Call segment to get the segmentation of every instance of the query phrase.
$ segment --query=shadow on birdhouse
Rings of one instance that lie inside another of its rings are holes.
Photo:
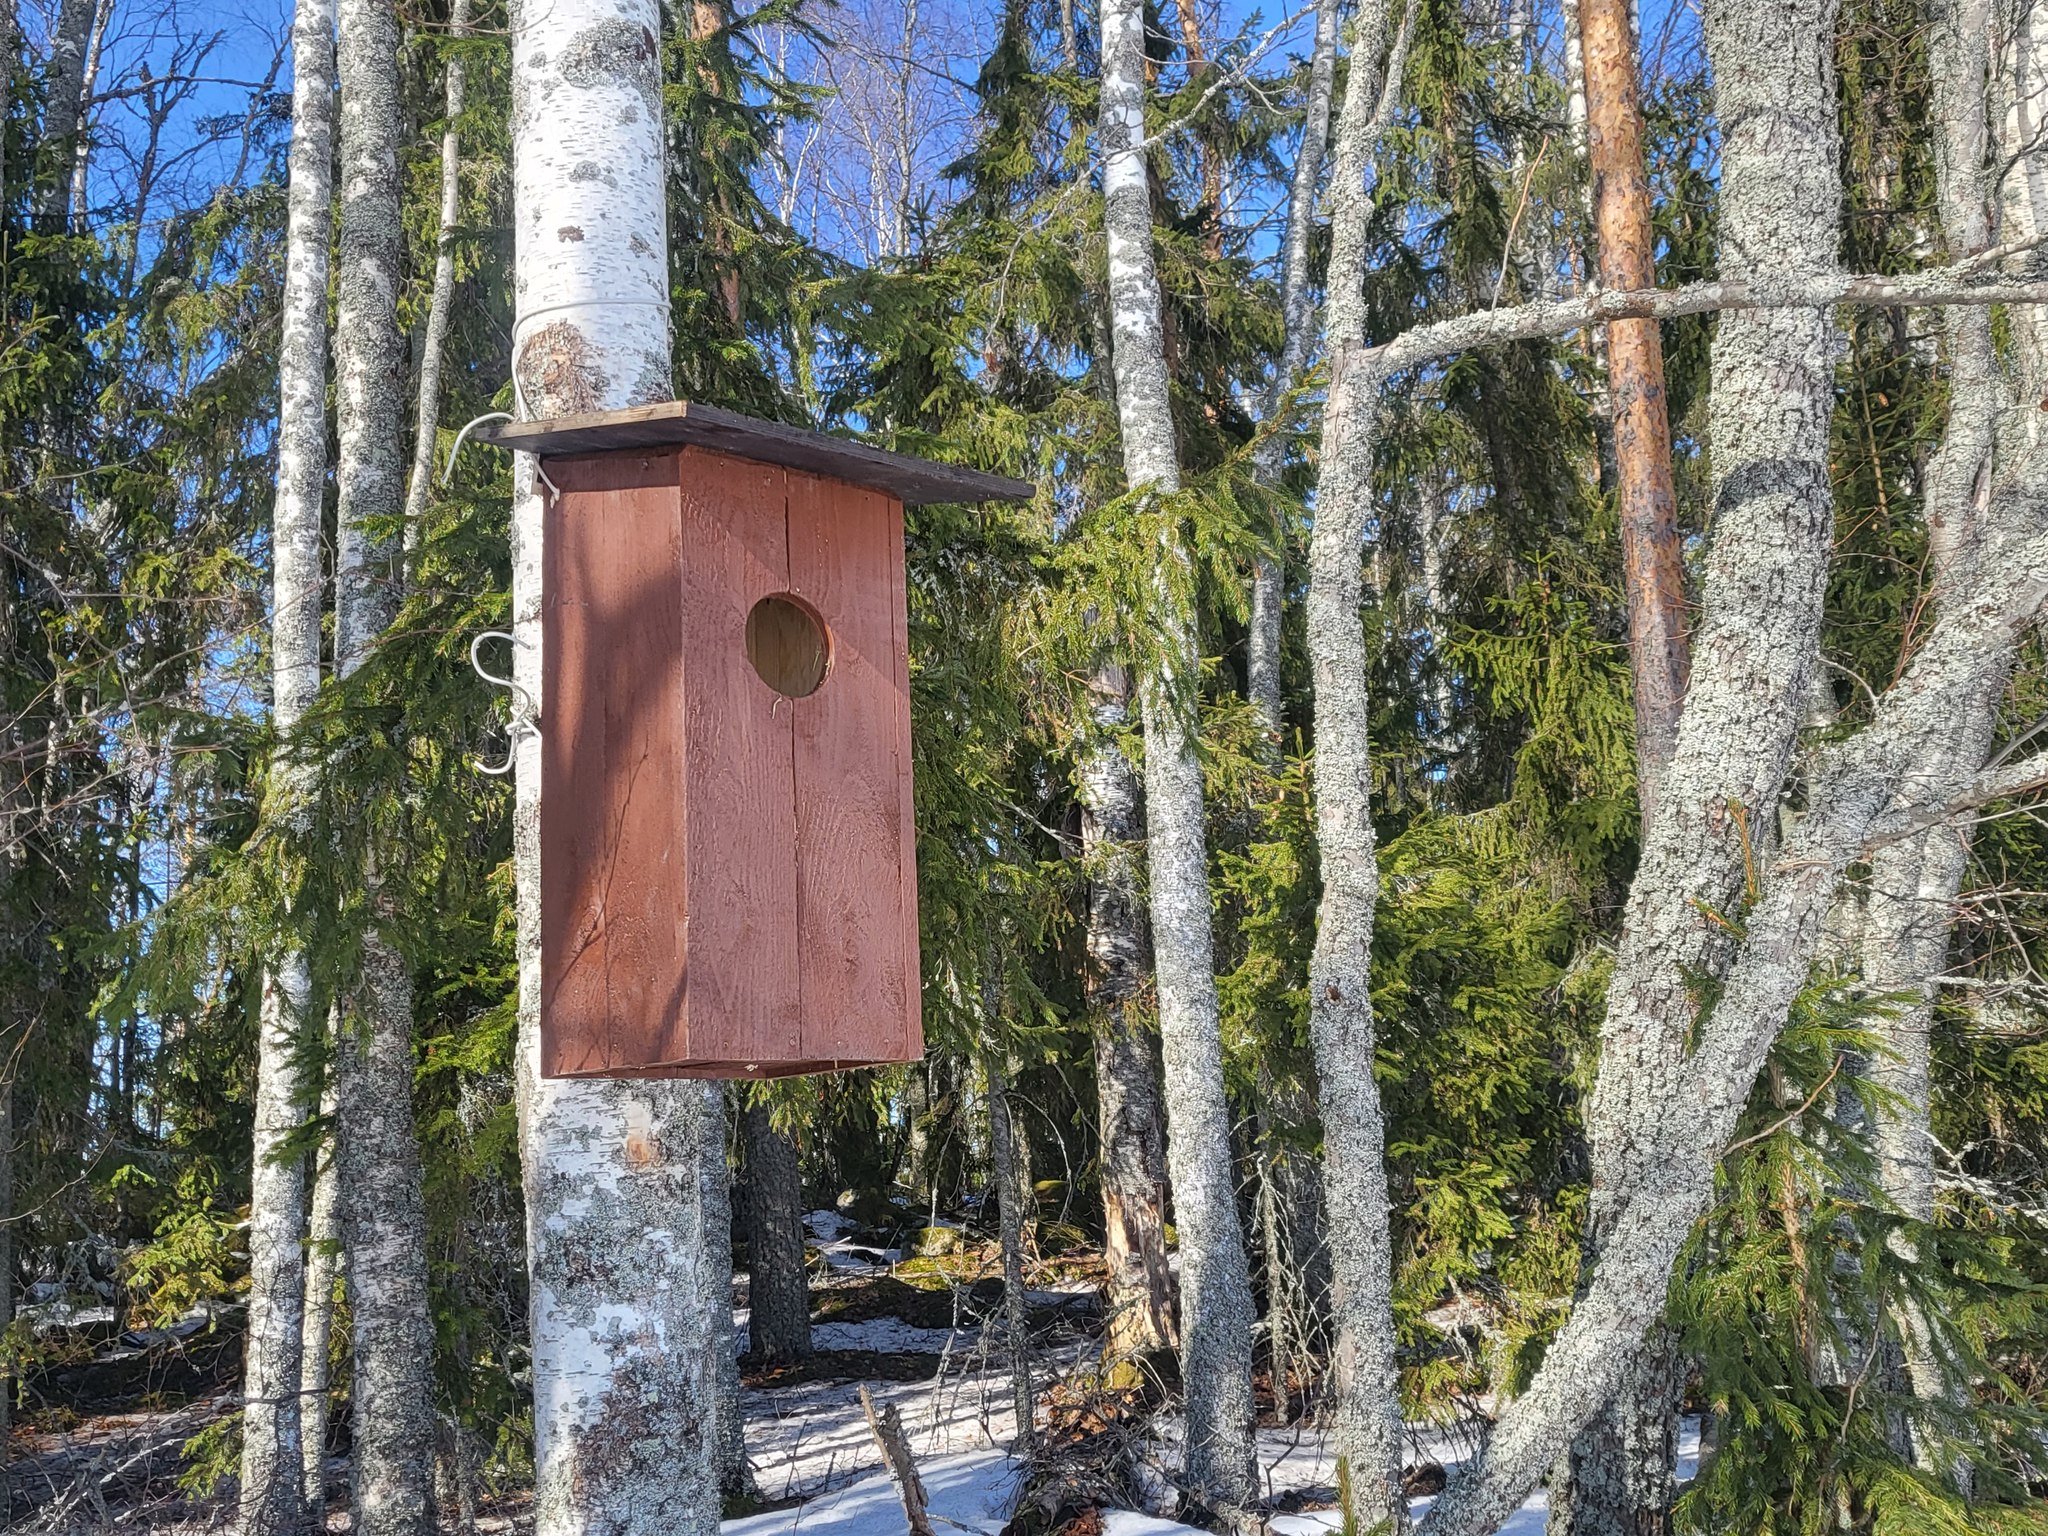
[[[903,531],[904,504],[1029,498],[1028,483],[907,457],[682,401],[620,412],[502,426],[486,435],[501,446],[538,455],[555,489],[544,516],[541,852],[542,1072],[550,1076],[767,1077],[914,1060],[922,1054]]]

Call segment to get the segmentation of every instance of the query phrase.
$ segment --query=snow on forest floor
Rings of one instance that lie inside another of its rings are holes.
[[[723,1522],[723,1536],[901,1536],[905,1522],[900,1498],[888,1474],[878,1470],[826,1490],[788,1509]],[[995,1536],[1011,1518],[1021,1484],[1022,1465],[998,1448],[917,1460],[932,1512],[955,1529]],[[1304,1429],[1260,1431],[1259,1454],[1262,1489],[1271,1501],[1292,1493],[1310,1504],[1334,1500],[1335,1454],[1322,1432]],[[1193,1527],[1153,1515],[1127,1510],[1109,1512],[1102,1528],[1103,1536],[1202,1536]],[[1271,1517],[1272,1536],[1320,1536],[1341,1527],[1341,1518],[1334,1510],[1313,1508]],[[1409,1460],[1454,1466],[1467,1452],[1458,1441],[1437,1435],[1411,1437]],[[1547,1518],[1547,1495],[1539,1489],[1501,1529],[1501,1536],[1542,1536]],[[1689,1417],[1681,1426],[1677,1474],[1688,1480],[1698,1468],[1699,1422]],[[1411,1514],[1419,1518],[1433,1500],[1426,1497],[1411,1501]],[[861,1434],[866,1434],[857,1400],[851,1412]]]

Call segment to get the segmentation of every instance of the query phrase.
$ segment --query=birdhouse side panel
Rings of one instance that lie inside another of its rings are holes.
[[[788,477],[790,588],[813,604],[831,629],[830,671],[816,692],[795,702],[795,742],[798,942],[806,1057],[833,1063],[907,1060],[919,1053],[914,867],[907,866],[910,753],[900,504],[884,493],[791,470]]]
[[[681,529],[675,454],[617,453],[549,461],[548,475],[558,488],[543,519],[542,870],[542,1071],[548,1075],[598,1075],[681,1050],[686,906]]]
[[[766,684],[748,657],[747,625],[756,603],[789,590],[785,471],[780,468],[691,446],[681,454],[683,645],[688,754],[690,928],[688,1069],[706,1075],[756,1075],[761,1065],[794,1062],[800,1055],[796,796],[793,759],[794,703]]]

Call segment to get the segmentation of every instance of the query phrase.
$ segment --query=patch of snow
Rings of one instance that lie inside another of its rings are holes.
[[[903,1536],[905,1517],[900,1497],[887,1472],[867,1476],[787,1510],[722,1522],[722,1536],[797,1536],[801,1533],[830,1531],[831,1536]],[[930,1513],[944,1526],[995,1536],[1011,1516],[1020,1484],[1021,1467],[1013,1458],[997,1450],[920,1461],[918,1471],[928,1496]]]
[[[845,1232],[853,1229],[854,1224],[836,1211],[822,1209],[809,1212],[803,1218],[804,1224],[813,1237],[822,1241],[836,1238]]]

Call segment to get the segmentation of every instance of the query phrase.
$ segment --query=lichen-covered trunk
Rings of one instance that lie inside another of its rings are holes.
[[[1886,1200],[1915,1222],[1932,1221],[1935,1201],[1931,1107],[1930,1041],[1938,983],[1946,967],[1955,904],[1969,863],[1968,827],[1939,826],[1873,852],[1860,939],[1863,981],[1884,1008],[1875,1022],[1882,1048],[1863,1070],[1882,1091],[1874,1115],[1879,1187]],[[1993,36],[2009,39],[2011,75],[2037,109],[2047,37],[2029,9],[1997,27],[1994,0],[1939,0],[1929,6],[1928,50],[1935,135],[1938,210],[1948,259],[1972,258],[2002,240],[2031,240],[2048,224],[2023,196],[2000,199],[1991,185],[1987,157],[2012,164],[2005,183],[2016,190],[2041,174],[2037,126],[2002,114],[1995,132],[1990,86]],[[1961,306],[1944,312],[1950,408],[1942,444],[1928,465],[1925,499],[1933,589],[1938,603],[1952,598],[1975,578],[1994,498],[2008,499],[2033,489],[2011,464],[2034,454],[2031,402],[2041,398],[2043,333],[2029,310],[2012,329],[2010,362],[2001,365],[1988,310]],[[1937,808],[1964,792],[1991,750],[2010,658],[1986,667],[1981,693],[1959,712],[1948,735],[1932,739],[1907,776],[1913,804]],[[1952,1402],[1970,1390],[1946,1371],[1930,1336],[1930,1321],[1908,1304],[1895,1319],[1911,1389],[1922,1399]],[[1915,1248],[1903,1233],[1892,1241],[1910,1261]],[[1922,1467],[1932,1471],[1935,1459],[1916,1444]],[[1993,229],[1994,208],[2007,228]]]
[[[1255,1312],[1236,1196],[1213,959],[1202,775],[1195,744],[1199,657],[1190,602],[1189,554],[1179,527],[1163,528],[1155,593],[1153,655],[1139,659],[1152,942],[1159,1009],[1169,1165],[1180,1240],[1181,1346],[1187,1420],[1185,1477],[1191,1497],[1225,1515],[1248,1508],[1255,1497],[1252,1344]],[[1168,495],[1179,489],[1177,446],[1171,417],[1145,137],[1146,73],[1142,6],[1135,0],[1107,0],[1101,8],[1100,139],[1114,374],[1127,485],[1141,493]]]
[[[1157,1040],[1138,1004],[1149,969],[1149,949],[1135,857],[1144,833],[1137,772],[1114,737],[1128,722],[1128,686],[1123,668],[1105,664],[1093,678],[1092,728],[1080,747],[1077,779],[1082,811],[1082,856],[1089,879],[1086,944],[1089,960],[1088,993],[1096,1072],[1104,1222],[1109,1362],[1114,1365],[1177,1345],[1176,1290],[1165,1238],[1167,1168]]]
[[[717,1373],[715,1398],[717,1471],[721,1495],[727,1503],[754,1499],[758,1494],[746,1448],[744,1419],[741,1406],[733,1296],[731,1173],[727,1150],[728,1130],[725,1085],[717,1081],[701,1085],[699,1179],[706,1250],[701,1271],[709,1311],[710,1349]]]
[[[743,1119],[747,1180],[747,1235],[749,1255],[749,1345],[752,1356],[766,1360],[802,1358],[812,1353],[803,1217],[803,1190],[796,1142],[773,1124],[768,1106],[758,1103],[748,1106]]]
[[[314,1168],[306,1255],[301,1382],[302,1442],[302,1481],[310,1526],[316,1530],[325,1528],[326,1446],[330,1408],[332,1335],[341,1241],[338,1199],[338,1161],[332,1139],[310,1156]],[[336,1107],[330,1093],[322,1106],[331,1119]]]
[[[1337,360],[1325,412],[1305,614],[1315,709],[1315,824],[1323,884],[1309,974],[1310,1022],[1324,1140],[1324,1189],[1330,1269],[1332,1429],[1349,1496],[1348,1518],[1363,1529],[1406,1526],[1401,1483],[1401,1427],[1392,1307],[1392,1262],[1383,1113],[1376,1083],[1370,952],[1378,885],[1371,798],[1370,705],[1363,616],[1363,543],[1374,506],[1372,474],[1382,373],[1350,355],[1365,341],[1363,278],[1371,199],[1366,185],[1388,104],[1398,91],[1408,23],[1391,36],[1387,0],[1365,0],[1357,16],[1332,174],[1333,225],[1326,329]]]
[[[451,53],[444,67],[444,125],[441,140],[441,174],[435,262],[428,310],[420,341],[414,444],[404,512],[403,537],[408,563],[422,536],[422,523],[434,476],[443,363],[454,298],[456,233],[460,223],[461,117],[466,101],[466,63],[462,53]],[[452,0],[448,18],[449,37],[459,41],[468,35],[472,0]]]
[[[1491,1530],[1623,1383],[1662,1310],[1672,1260],[1709,1193],[1716,1146],[1681,1167],[1663,1140],[1666,1120],[1696,1078],[1688,1047],[1697,1019],[1699,978],[1725,975],[1733,958],[1725,916],[1747,900],[1747,883],[1774,850],[1775,810],[1816,668],[1820,612],[1832,526],[1827,430],[1833,404],[1836,329],[1829,313],[1791,309],[1722,315],[1713,350],[1710,413],[1715,502],[1692,675],[1676,746],[1650,818],[1608,995],[1598,1078],[1586,1114],[1592,1157],[1592,1282],[1528,1393],[1505,1411],[1485,1457],[1447,1490],[1424,1528],[1462,1533]],[[1722,269],[1728,275],[1768,284],[1775,274],[1820,278],[1835,270],[1839,197],[1832,64],[1833,0],[1761,6],[1718,0],[1703,11],[1722,133]]]
[[[1267,392],[1264,414],[1265,437],[1254,450],[1253,472],[1260,485],[1277,486],[1285,461],[1287,441],[1282,419],[1313,347],[1316,325],[1310,259],[1316,200],[1329,136],[1339,17],[1338,0],[1317,0],[1301,142],[1289,182],[1288,209],[1280,247],[1280,302],[1282,345]],[[1281,667],[1284,595],[1282,563],[1276,554],[1259,554],[1255,560],[1250,620],[1247,633],[1247,694],[1276,750],[1284,724]]]
[[[272,774],[273,815],[301,825],[311,790],[308,765],[295,756],[288,738],[319,689],[322,605],[322,494],[327,468],[327,305],[334,140],[333,0],[297,0],[292,27],[292,136],[288,156],[287,241],[279,359],[278,477],[272,515],[272,720],[287,748]],[[303,955],[286,953],[264,975],[259,1014],[249,1224],[250,1279],[238,1517],[240,1536],[284,1536],[304,1529],[301,1373],[303,1344],[305,1184],[301,1162],[281,1155],[305,1117],[294,1065],[310,999],[310,980]]]
[[[367,1536],[424,1536],[433,1529],[434,1343],[426,1267],[426,1225],[421,1163],[413,1112],[413,994],[410,970],[390,937],[402,919],[384,890],[373,853],[362,873],[370,914],[335,1040],[337,1147],[351,1332],[352,1484],[355,1530]],[[335,353],[337,423],[336,671],[346,679],[367,665],[396,612],[400,575],[393,526],[402,508],[403,345],[396,312],[403,257],[398,151],[401,123],[398,71],[399,30],[392,0],[340,0],[339,37],[341,203]]]
[[[539,1075],[541,754],[531,733],[517,747],[513,850],[518,902],[519,1018],[518,1078],[535,1394],[535,1536],[711,1536],[720,1517],[712,1403],[717,1385],[705,1288],[696,1083],[678,1080],[555,1080]],[[511,9],[515,323],[512,367],[520,416],[535,419],[644,404],[672,396],[658,2],[654,0],[516,0]],[[530,457],[515,460],[513,531],[514,675],[546,716],[542,695],[541,488]]]

